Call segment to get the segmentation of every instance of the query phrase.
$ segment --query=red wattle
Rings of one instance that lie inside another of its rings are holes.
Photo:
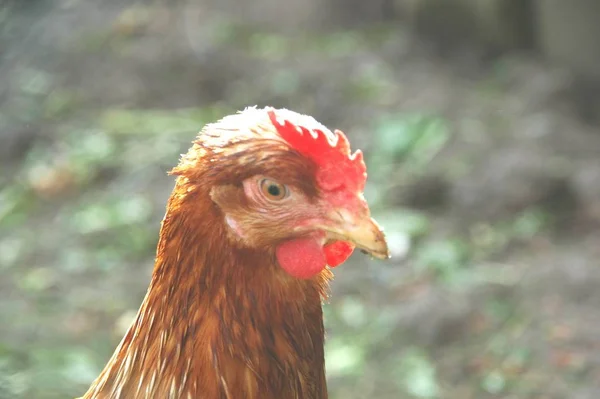
[[[344,241],[336,241],[328,245],[323,248],[325,255],[327,263],[330,267],[335,267],[341,264],[348,259],[353,252],[355,247],[352,243]]]
[[[327,263],[326,257],[322,247],[315,238],[303,238],[288,241],[281,244],[276,248],[276,256],[279,263],[282,268],[293,277],[304,279],[310,278],[316,275],[326,267]]]
[[[276,256],[279,263],[282,268],[293,277],[304,279],[310,278],[318,274],[328,265],[332,267],[338,266],[348,259],[355,247],[352,243],[341,241],[336,241],[323,247],[315,237],[290,240],[281,244],[276,249]]]

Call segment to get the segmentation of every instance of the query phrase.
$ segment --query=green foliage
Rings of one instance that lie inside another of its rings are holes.
[[[444,240],[427,242],[418,248],[415,254],[415,264],[417,271],[426,272],[431,273],[445,283],[461,283],[461,279],[469,277],[465,270],[469,264],[470,256],[469,247],[466,242],[456,239],[451,240]]]
[[[363,347],[345,339],[333,339],[328,341],[326,348],[326,368],[330,376],[334,377],[339,376],[345,376],[352,375],[356,376],[361,375],[364,364],[365,351]]]
[[[410,348],[404,352],[397,368],[397,372],[401,378],[398,380],[405,391],[410,395],[415,398],[432,399],[440,397],[440,388],[437,381],[435,367],[425,352],[419,348]]]
[[[198,131],[199,128],[205,124],[216,120],[224,115],[224,111],[216,106],[212,108],[197,108],[173,110],[138,110],[116,109],[107,110],[103,112],[99,119],[99,126],[109,134],[114,135],[150,135],[154,136],[175,134],[188,136]]]
[[[44,109],[43,114],[45,118],[51,119],[64,118],[68,116],[70,112],[74,112],[77,107],[77,99],[75,95],[68,90],[55,90],[48,94],[44,102],[43,107]]]
[[[17,184],[0,187],[0,227],[7,229],[18,224],[23,223],[27,216],[27,212],[31,212],[34,205],[32,195],[24,186]]]
[[[133,197],[115,200],[105,203],[101,203],[95,202],[75,212],[71,220],[72,225],[76,232],[82,234],[86,234],[109,230],[121,226],[142,222],[148,220],[151,215],[152,207],[146,198],[142,196],[131,196]]]
[[[373,64],[363,68],[350,80],[348,85],[345,89],[345,97],[359,102],[376,101],[383,96],[390,84],[391,72],[381,64]]]
[[[273,75],[271,83],[273,92],[276,94],[284,96],[287,95],[292,95],[297,92],[300,87],[301,82],[298,74],[291,70],[286,69],[282,69]]]
[[[249,45],[249,50],[254,54],[259,57],[267,59],[276,60],[284,56],[289,50],[289,44],[287,39],[280,35],[260,33],[256,33],[250,36]]]
[[[501,372],[497,371],[493,371],[485,376],[482,381],[482,388],[489,393],[496,395],[501,393],[505,388],[506,384],[506,380],[504,376]]]
[[[541,210],[536,208],[531,208],[526,210],[515,218],[510,227],[512,234],[515,238],[523,240],[530,239],[540,232],[545,227],[548,225],[548,215]]]
[[[326,54],[331,57],[339,57],[352,54],[362,47],[364,46],[364,39],[361,35],[354,31],[343,31],[339,32],[334,32],[330,34],[308,37],[305,39],[312,50],[318,53]]]
[[[375,133],[376,137],[374,150],[378,155],[370,160],[370,166],[384,176],[401,166],[404,173],[421,172],[444,146],[450,137],[447,126],[443,120],[437,117],[425,115],[391,115],[380,118],[375,127]]]

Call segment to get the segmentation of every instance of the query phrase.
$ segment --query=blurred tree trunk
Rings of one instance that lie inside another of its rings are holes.
[[[329,15],[328,22],[338,26],[347,28],[358,27],[391,20],[395,18],[394,0],[328,0]]]
[[[441,49],[450,52],[462,47],[477,48],[489,53],[495,53],[518,49],[530,49],[533,45],[533,26],[532,22],[533,0],[396,0],[395,4],[399,15],[418,33],[438,43]]]
[[[543,54],[550,59],[573,69],[578,73],[590,78],[600,79],[600,0],[538,0],[537,4],[538,12],[538,35],[540,48]]]
[[[546,58],[575,72],[574,97],[579,115],[585,120],[592,123],[600,123],[600,0],[538,0],[538,37],[540,50]]]

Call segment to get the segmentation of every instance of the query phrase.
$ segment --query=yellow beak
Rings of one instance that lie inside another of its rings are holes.
[[[388,246],[382,229],[374,219],[372,219],[368,213],[360,217],[353,217],[352,214],[342,209],[335,212],[332,216],[333,224],[325,227],[331,238],[351,242],[360,249],[379,259],[386,259],[390,257]]]

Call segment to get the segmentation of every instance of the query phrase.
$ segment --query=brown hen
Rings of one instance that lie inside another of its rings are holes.
[[[333,133],[310,117],[287,110],[249,108],[204,127],[189,151],[171,173],[178,177],[162,223],[153,276],[148,291],[135,320],[105,368],[83,397],[87,399],[124,398],[279,399],[326,399],[327,395],[324,361],[324,329],[321,303],[327,296],[330,269],[346,260],[356,246],[380,258],[388,258],[388,249],[382,231],[372,219],[362,193],[367,175],[360,151],[352,154],[345,136],[339,130]]]

